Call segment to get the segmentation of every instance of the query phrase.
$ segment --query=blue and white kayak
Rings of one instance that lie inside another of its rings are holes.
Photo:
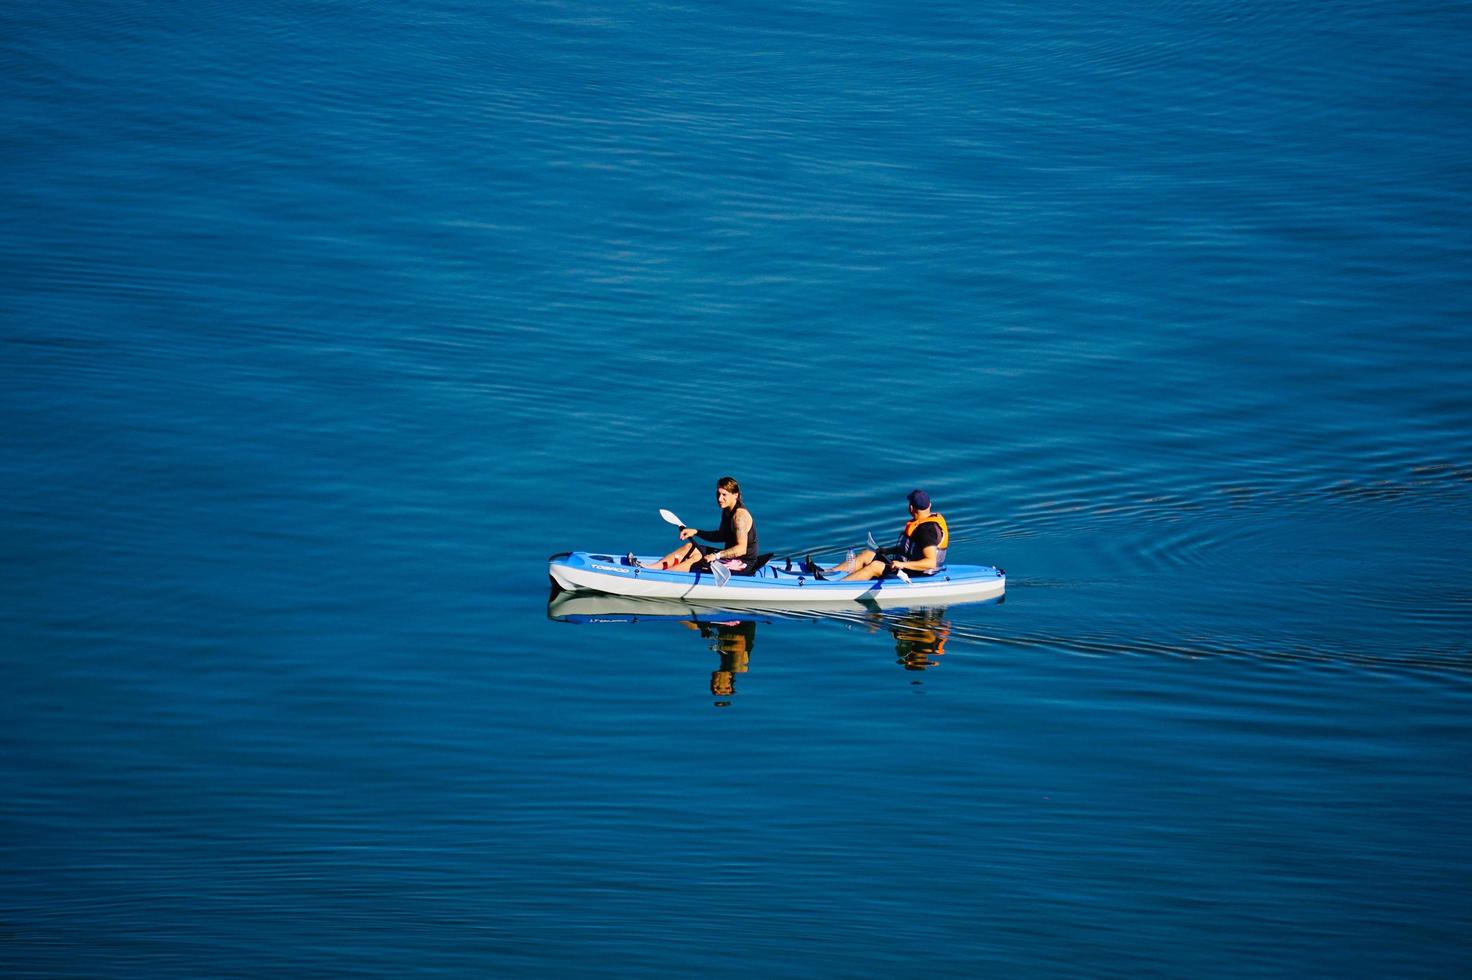
[[[710,572],[674,572],[630,565],[626,557],[572,551],[549,558],[549,574],[554,584],[563,590],[623,596],[697,601],[721,605],[807,605],[813,603],[876,602],[886,605],[934,605],[999,596],[1005,591],[1005,573],[994,566],[952,565],[931,576],[912,575],[909,582],[896,578],[851,582],[818,579],[803,570],[767,565],[750,575],[733,574],[722,585]],[[636,561],[658,563],[659,556],[636,556]]]

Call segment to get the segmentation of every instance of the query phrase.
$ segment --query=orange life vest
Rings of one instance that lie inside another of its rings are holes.
[[[913,534],[921,526],[932,523],[940,526],[941,538],[936,548],[936,564],[937,570],[945,565],[949,537],[947,523],[941,514],[931,514],[925,517],[913,519],[905,525],[900,541],[900,548],[905,560],[918,560],[924,557],[922,553],[913,553]]]

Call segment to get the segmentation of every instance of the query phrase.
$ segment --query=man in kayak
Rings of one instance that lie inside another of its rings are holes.
[[[924,490],[916,489],[907,495],[910,517],[894,547],[865,551],[831,570],[828,574],[846,572],[843,581],[859,581],[894,575],[901,569],[912,577],[933,575],[944,568],[948,543],[948,529],[943,516],[933,512],[930,497]]]
[[[739,574],[753,563],[758,552],[758,541],[753,519],[743,502],[739,485],[733,477],[726,476],[718,480],[716,486],[716,499],[721,511],[720,526],[713,530],[680,528],[679,535],[684,543],[651,567],[674,571],[706,570],[712,561],[720,561],[731,571]],[[716,548],[705,547],[691,540],[696,537],[718,543]]]

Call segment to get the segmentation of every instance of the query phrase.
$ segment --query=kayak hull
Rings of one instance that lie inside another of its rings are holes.
[[[896,578],[854,582],[819,580],[801,571],[765,566],[752,575],[732,575],[723,586],[708,572],[673,572],[628,565],[624,557],[574,551],[549,558],[549,576],[558,588],[572,592],[591,592],[620,596],[707,602],[720,605],[778,605],[871,602],[898,605],[935,605],[1001,596],[1005,590],[1005,573],[992,566],[953,565],[933,576],[912,576],[909,583]],[[638,559],[657,563],[657,555]]]

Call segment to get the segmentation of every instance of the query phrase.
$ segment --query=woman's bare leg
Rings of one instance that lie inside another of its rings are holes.
[[[681,571],[688,571],[690,566],[700,560],[701,556],[699,548],[690,542],[686,542],[661,559],[654,567],[666,570]]]

